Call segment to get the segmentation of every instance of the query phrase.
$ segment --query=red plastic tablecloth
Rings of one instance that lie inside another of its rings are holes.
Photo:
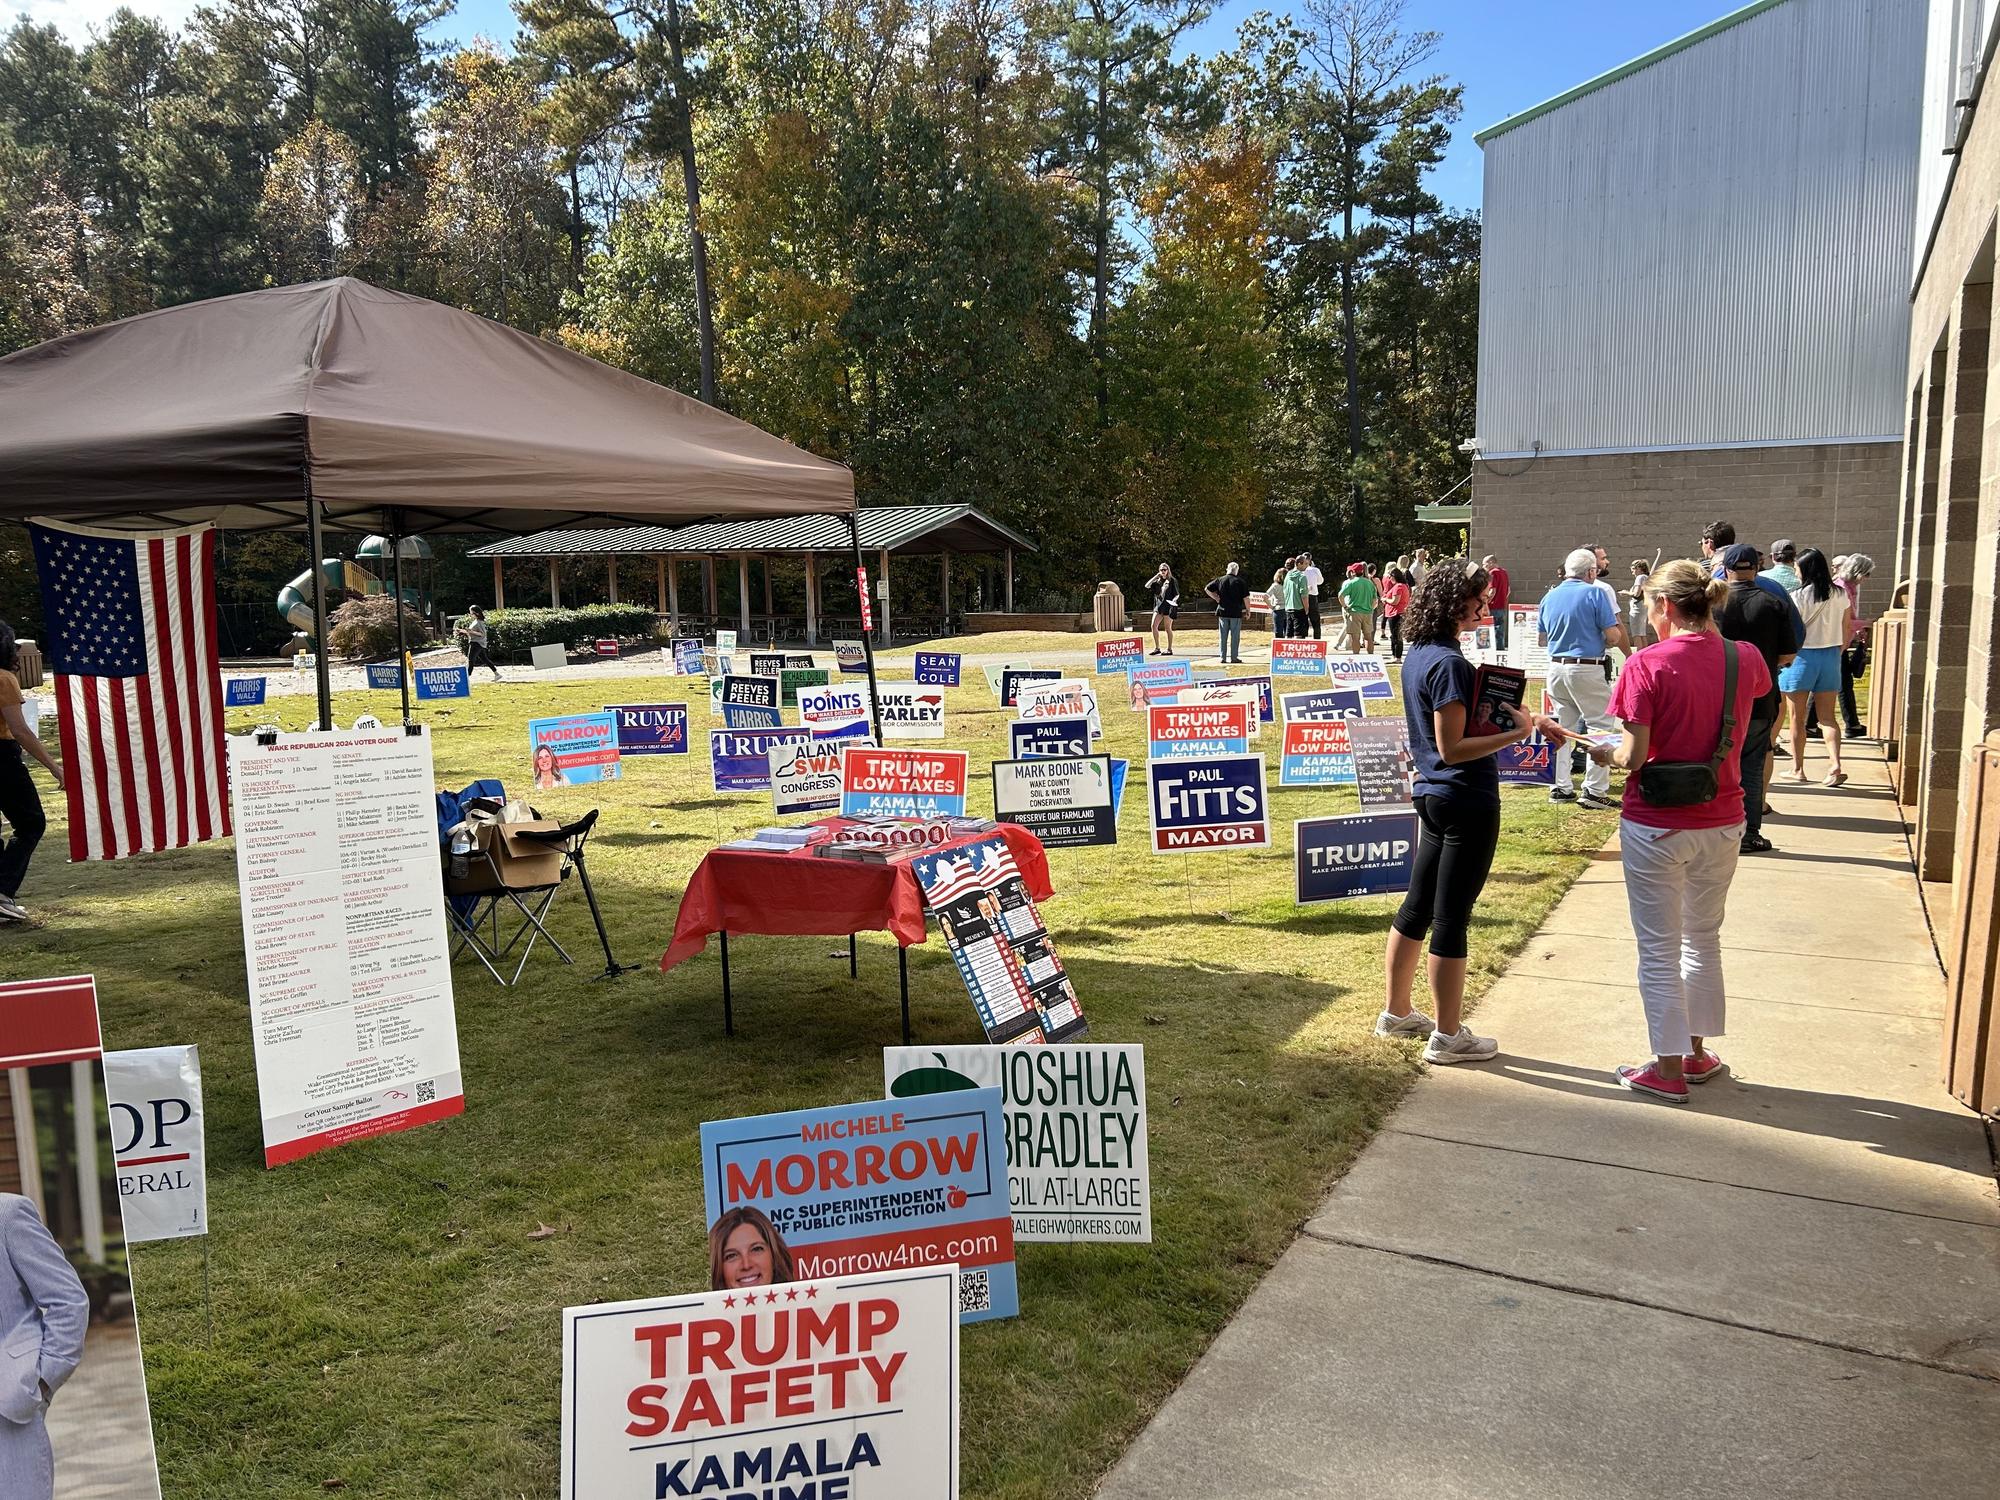
[[[682,897],[672,939],[659,964],[664,971],[704,951],[707,937],[714,932],[835,936],[873,930],[889,931],[905,947],[926,942],[926,915],[922,891],[908,862],[881,864],[816,856],[808,849],[765,851],[719,848],[709,852],[693,874]],[[997,824],[1034,900],[1047,900],[1053,895],[1045,852],[1037,836],[1017,825]],[[991,832],[965,835],[926,852],[960,847],[994,836]],[[829,819],[827,826],[839,826],[842,820]]]

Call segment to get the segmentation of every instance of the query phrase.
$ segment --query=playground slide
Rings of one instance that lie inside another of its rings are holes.
[[[364,596],[384,591],[384,584],[372,574],[351,562],[330,558],[319,564],[326,583],[330,608],[335,607],[348,596]],[[312,574],[309,568],[285,585],[277,597],[276,607],[280,615],[297,630],[317,638],[318,634],[312,607]],[[411,590],[405,589],[406,602],[411,598]]]

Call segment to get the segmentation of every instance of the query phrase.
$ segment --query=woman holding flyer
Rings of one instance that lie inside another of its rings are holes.
[[[1624,788],[1619,840],[1629,908],[1638,948],[1638,980],[1654,1057],[1648,1064],[1619,1066],[1615,1078],[1628,1090],[1683,1105],[1690,1084],[1704,1082],[1727,1069],[1704,1041],[1724,1031],[1725,999],[1719,932],[1746,825],[1740,769],[1741,729],[1749,725],[1754,702],[1773,687],[1769,669],[1754,642],[1726,640],[1716,629],[1711,608],[1727,599],[1729,586],[1696,561],[1676,560],[1651,573],[1643,584],[1649,624],[1659,643],[1633,655],[1618,679],[1608,712],[1624,726],[1618,746],[1590,745],[1592,759],[1632,771]]]
[[[1461,1014],[1467,962],[1469,920],[1490,869],[1498,838],[1501,808],[1496,752],[1550,725],[1512,704],[1497,709],[1515,727],[1480,736],[1467,733],[1477,676],[1459,648],[1460,632],[1471,629],[1485,612],[1490,582],[1484,569],[1459,557],[1438,562],[1427,572],[1405,617],[1404,634],[1409,647],[1402,669],[1403,699],[1416,770],[1413,803],[1421,825],[1409,890],[1393,922],[1385,953],[1386,1002],[1375,1028],[1381,1036],[1428,1036],[1424,1060],[1444,1064],[1491,1059],[1499,1050],[1495,1039],[1476,1036],[1462,1024]],[[1411,995],[1426,931],[1430,936],[1428,974],[1437,1019],[1414,1010]]]

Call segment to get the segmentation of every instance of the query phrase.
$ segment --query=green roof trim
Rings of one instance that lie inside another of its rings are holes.
[[[1415,507],[1415,518],[1422,522],[1451,524],[1468,523],[1474,518],[1471,504],[1430,504]]]
[[[1783,4],[1787,0],[1754,0],[1754,2],[1516,114],[1508,117],[1474,135],[1475,142],[1482,146],[1492,139],[1691,47],[1706,39]]]

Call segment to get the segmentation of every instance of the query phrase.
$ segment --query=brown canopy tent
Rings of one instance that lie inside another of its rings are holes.
[[[43,516],[130,531],[210,522],[229,529],[307,529],[315,564],[325,524],[400,536],[433,531],[522,532],[587,521],[753,517],[855,512],[852,473],[693,399],[529,335],[454,308],[343,278],[177,306],[73,334],[0,358],[0,520]],[[330,714],[325,650],[318,652],[321,722]],[[324,583],[315,565],[315,612],[325,619]]]

